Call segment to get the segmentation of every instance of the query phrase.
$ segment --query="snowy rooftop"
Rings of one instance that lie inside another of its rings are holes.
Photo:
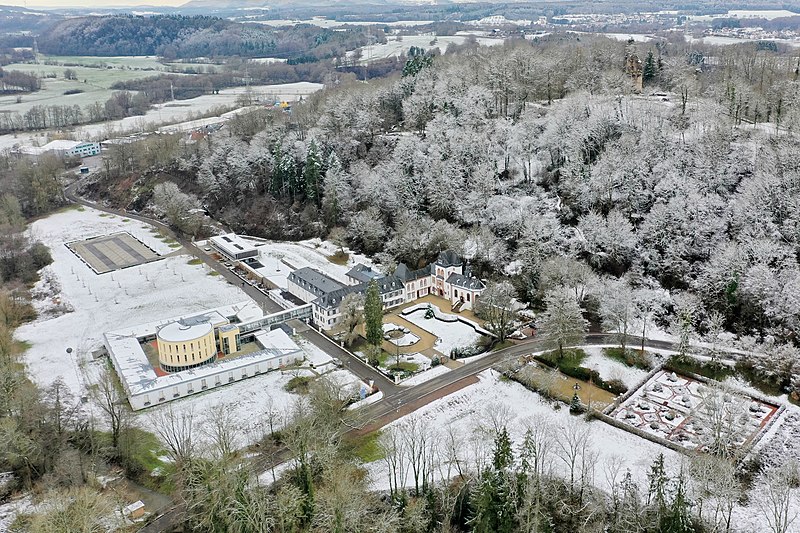
[[[22,152],[33,155],[38,155],[50,151],[68,151],[73,149],[78,146],[86,144],[86,142],[69,140],[54,140],[40,147],[25,147],[21,149]]]
[[[250,255],[257,255],[257,251],[255,246],[241,237],[233,233],[224,235],[211,237],[209,240],[217,248],[230,257],[235,257],[240,254],[247,253]]]
[[[158,330],[158,338],[167,342],[187,342],[205,336],[213,331],[213,326],[209,321],[199,320],[193,320],[182,320],[171,323]]]
[[[133,395],[148,392],[153,392],[170,387],[187,380],[194,380],[201,377],[212,376],[261,361],[265,361],[302,352],[302,351],[282,329],[276,329],[269,332],[259,332],[257,338],[263,349],[231,359],[224,359],[215,363],[163,376],[157,376],[139,342],[135,336],[121,336],[111,333],[105,335],[106,345],[129,394]]]

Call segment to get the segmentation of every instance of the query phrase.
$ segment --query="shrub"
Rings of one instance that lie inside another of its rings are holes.
[[[308,391],[311,381],[311,377],[307,376],[295,376],[290,379],[284,387],[287,392],[293,392],[304,393]]]

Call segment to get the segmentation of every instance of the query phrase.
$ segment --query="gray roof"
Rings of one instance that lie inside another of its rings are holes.
[[[394,275],[406,282],[426,277],[431,275],[431,270],[430,266],[420,269],[411,271],[405,263],[400,263],[395,270]]]
[[[459,266],[463,265],[463,261],[453,250],[447,250],[440,253],[435,262],[435,265],[445,267]]]
[[[358,284],[340,289],[319,297],[315,302],[320,307],[328,309],[337,308],[348,294],[354,293],[365,294],[369,286],[369,282],[364,282]],[[386,276],[376,281],[379,291],[381,295],[391,292],[404,289],[403,280],[395,276]]]
[[[322,296],[341,289],[345,286],[332,278],[320,272],[309,267],[305,267],[292,272],[287,279],[309,292],[318,297]]]
[[[375,271],[370,267],[360,263],[354,266],[351,270],[347,272],[347,276],[357,280],[360,282],[367,282],[372,279],[380,279],[386,276],[383,273]]]
[[[479,278],[453,273],[448,278],[446,282],[454,286],[471,290],[481,290],[485,288],[484,284]]]

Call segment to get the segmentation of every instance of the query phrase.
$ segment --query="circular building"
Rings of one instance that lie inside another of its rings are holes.
[[[214,362],[216,360],[217,350],[213,326],[208,320],[200,319],[183,319],[171,323],[159,329],[156,335],[160,367],[167,372],[175,372],[185,370]]]

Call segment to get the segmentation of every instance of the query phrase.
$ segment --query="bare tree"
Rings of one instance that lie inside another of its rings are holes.
[[[797,512],[792,505],[795,495],[796,489],[792,489],[791,480],[792,468],[796,476],[797,465],[792,464],[777,468],[772,468],[763,473],[762,479],[763,483],[759,484],[760,490],[755,503],[763,515],[772,533],[788,533],[790,527],[797,518]]]
[[[401,429],[390,427],[381,432],[378,440],[378,444],[383,452],[383,459],[386,464],[389,479],[390,497],[395,498],[403,488],[408,468],[405,461],[406,457],[406,449],[404,440],[400,433]]]
[[[507,335],[511,333],[511,328],[516,319],[515,298],[515,290],[511,283],[506,281],[488,283],[481,296],[477,299],[475,311],[477,315],[485,320],[485,325],[501,342],[505,341]]]
[[[238,450],[239,438],[238,429],[236,423],[231,414],[231,411],[226,404],[217,404],[208,410],[208,416],[203,428],[205,435],[209,438],[216,453],[221,457],[230,457]]]
[[[119,451],[120,435],[130,422],[130,411],[126,397],[111,366],[105,364],[94,387],[90,387],[91,395],[95,403],[105,415],[106,421],[111,433],[112,447]]]
[[[577,420],[571,420],[560,429],[554,449],[555,454],[565,465],[569,472],[569,487],[573,496],[580,496],[590,473],[587,469],[594,468],[589,458],[592,452],[590,442],[590,431],[589,427]]]
[[[169,404],[163,408],[154,412],[150,416],[157,435],[166,446],[169,454],[172,459],[179,467],[188,463],[195,457],[196,449],[196,444],[194,440],[194,410],[177,411],[173,405]]]
[[[702,425],[701,441],[711,454],[719,457],[728,458],[734,458],[740,449],[741,431],[748,419],[746,400],[734,390],[723,385],[706,384],[700,386],[698,393],[700,397],[699,403],[693,411],[695,418],[695,425]]]

